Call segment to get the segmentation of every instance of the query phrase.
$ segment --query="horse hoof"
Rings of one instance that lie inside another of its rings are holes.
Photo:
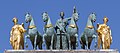
[[[26,44],[26,48],[28,48],[28,44]]]
[[[93,46],[96,48],[97,48],[97,45]]]

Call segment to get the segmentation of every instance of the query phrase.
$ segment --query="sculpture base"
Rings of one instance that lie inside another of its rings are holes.
[[[79,49],[81,50],[5,50],[4,53],[119,53],[119,51],[114,49],[110,49],[102,50],[104,49],[94,50],[85,50]]]

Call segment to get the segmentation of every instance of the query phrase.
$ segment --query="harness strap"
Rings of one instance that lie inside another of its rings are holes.
[[[74,24],[70,24],[69,26],[73,28],[77,28],[78,27]]]
[[[91,26],[86,26],[86,28],[93,29],[95,27]]]
[[[29,29],[36,28],[36,26],[34,25],[30,26],[28,26]]]
[[[45,28],[49,28],[52,27],[52,24],[49,24],[45,25]]]

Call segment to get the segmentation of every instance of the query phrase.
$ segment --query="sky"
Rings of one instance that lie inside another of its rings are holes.
[[[79,19],[77,23],[79,28],[79,37],[77,38],[80,38],[80,34],[83,32],[86,25],[87,20],[90,13],[95,12],[96,14],[97,19],[95,23],[94,22],[95,27],[97,23],[103,23],[103,20],[104,16],[108,17],[109,21],[108,20],[108,25],[109,25],[112,31],[113,42],[112,43],[110,48],[113,49],[118,49],[120,52],[120,39],[119,41],[120,35],[120,31],[119,33],[120,27],[119,29],[120,25],[120,20],[119,22],[120,18],[120,8],[119,4],[120,6],[119,0],[33,0],[35,1],[31,0],[0,0],[0,53],[3,53],[4,50],[7,50],[12,49],[12,48],[9,42],[10,35],[10,31],[13,25],[14,25],[12,21],[13,17],[17,17],[18,18],[18,22],[19,24],[23,23],[25,24],[25,28],[27,28],[27,24],[25,22],[25,13],[27,12],[31,13],[31,14],[33,17],[35,24],[37,27],[38,31],[42,34],[43,34],[43,29],[44,23],[42,19],[42,13],[44,12],[48,12],[49,15],[51,20],[52,24],[55,25],[57,19],[61,18],[60,17],[59,15],[61,11],[64,11],[65,15],[66,18],[72,16],[73,8],[75,5],[77,9],[80,14],[79,15]],[[29,39],[27,39],[29,45],[28,46],[30,47],[24,49],[28,50],[32,50],[32,46]],[[94,49],[94,39],[92,43],[91,49]],[[80,49],[80,43],[77,49]]]

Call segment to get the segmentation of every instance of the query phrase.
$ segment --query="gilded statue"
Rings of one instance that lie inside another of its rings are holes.
[[[24,49],[24,32],[26,32],[25,28],[24,30],[24,26],[23,22],[20,26],[18,23],[18,19],[15,17],[14,16],[13,21],[14,25],[11,30],[10,33],[10,44],[11,44],[13,49],[15,50]]]
[[[105,23],[101,24],[97,24],[97,28],[98,38],[98,47],[99,49],[101,44],[102,45],[102,49],[109,49],[112,42],[111,30],[109,26],[107,25],[108,19],[107,17],[104,17],[103,22]]]

